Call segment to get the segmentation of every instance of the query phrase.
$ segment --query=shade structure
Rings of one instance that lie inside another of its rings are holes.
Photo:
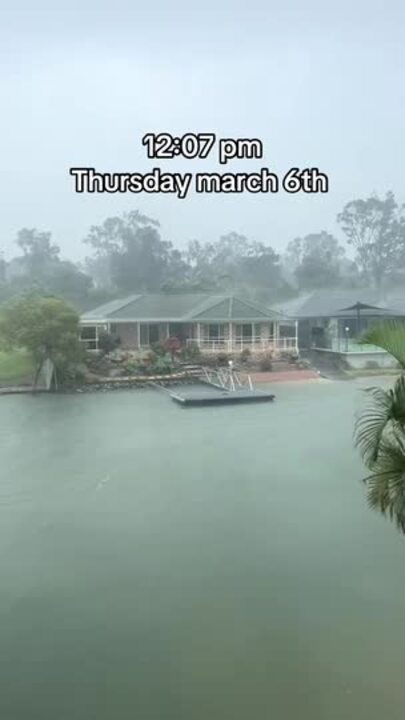
[[[359,335],[360,329],[360,320],[361,312],[363,312],[363,315],[374,316],[376,315],[384,317],[385,316],[395,315],[395,313],[386,308],[384,308],[364,303],[358,301],[351,306],[338,310],[339,313],[349,313],[347,312],[355,313],[357,329],[357,336]]]

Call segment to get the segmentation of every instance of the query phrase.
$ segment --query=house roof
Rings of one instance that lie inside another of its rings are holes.
[[[272,310],[260,304],[230,295],[186,294],[171,294],[154,294],[132,295],[123,299],[110,302],[85,313],[81,317],[81,323],[86,324],[93,322],[157,322],[161,321],[182,322],[220,322],[239,321],[258,322],[262,320],[277,320],[288,323],[289,319],[286,315]]]
[[[374,290],[320,290],[293,300],[278,307],[280,311],[288,312],[289,315],[298,318],[341,317],[354,317],[357,312],[353,306],[359,303],[373,307],[361,309],[361,316],[405,315],[405,295],[383,295]]]

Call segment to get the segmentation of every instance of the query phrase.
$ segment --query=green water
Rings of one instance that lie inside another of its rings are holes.
[[[404,717],[405,541],[389,523],[367,509],[361,482],[362,468],[351,446],[352,416],[359,399],[359,382],[278,385],[275,405],[182,409],[154,390],[85,395],[0,398],[1,481],[0,486],[0,719],[12,720],[396,720]]]

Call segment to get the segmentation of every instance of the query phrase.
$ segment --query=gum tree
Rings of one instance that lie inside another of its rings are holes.
[[[374,195],[365,200],[359,199],[349,202],[338,216],[337,220],[346,236],[349,244],[353,246],[356,252],[356,260],[364,276],[374,283],[376,287],[380,287],[385,279],[391,274],[404,265],[405,259],[405,206],[398,206],[393,193],[389,192],[383,200]]]

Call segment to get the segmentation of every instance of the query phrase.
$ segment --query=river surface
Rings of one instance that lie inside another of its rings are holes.
[[[405,541],[391,524],[367,508],[361,479],[365,471],[352,447],[352,418],[361,394],[359,381],[275,385],[275,404],[183,409],[155,390],[55,396],[12,396],[0,398],[0,719],[11,720],[403,720],[405,704]]]

